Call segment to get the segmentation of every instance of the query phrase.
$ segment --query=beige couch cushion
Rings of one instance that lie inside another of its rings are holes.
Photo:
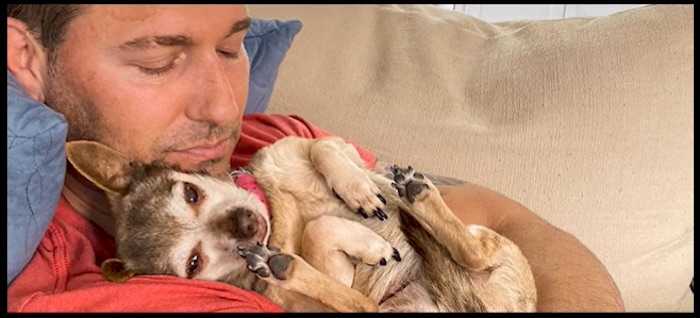
[[[650,6],[603,17],[547,21],[527,21],[493,24],[430,6],[250,6],[251,16],[270,18],[299,18],[305,24],[282,66],[269,112],[298,114],[335,133],[372,149],[384,161],[408,164],[430,173],[460,178],[492,188],[520,202],[559,227],[573,233],[603,261],[618,284],[628,311],[692,311],[694,298],[687,287],[693,275],[694,220],[693,215],[693,6]]]

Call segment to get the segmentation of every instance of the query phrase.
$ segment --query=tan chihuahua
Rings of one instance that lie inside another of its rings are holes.
[[[260,292],[289,311],[410,311],[471,312],[534,311],[536,304],[535,284],[528,262],[515,244],[490,229],[476,225],[463,225],[447,206],[431,181],[411,168],[390,167],[384,174],[366,169],[356,149],[339,138],[308,139],[288,137],[258,151],[247,170],[264,192],[268,202],[227,180],[218,179],[203,173],[189,173],[157,164],[133,163],[117,152],[99,143],[86,141],[69,142],[66,147],[69,160],[76,169],[108,194],[114,218],[118,258],[103,262],[103,273],[111,281],[124,281],[134,275],[167,274],[189,278],[220,281]]]

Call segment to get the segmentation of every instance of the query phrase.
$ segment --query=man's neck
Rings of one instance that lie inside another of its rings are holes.
[[[70,205],[80,214],[95,223],[112,236],[114,236],[114,222],[110,211],[108,199],[102,190],[94,186],[90,181],[86,179],[69,164],[68,165],[63,190],[63,195]]]

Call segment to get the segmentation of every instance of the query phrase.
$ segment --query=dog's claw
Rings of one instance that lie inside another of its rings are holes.
[[[335,190],[336,189],[331,188],[332,191],[335,197],[340,200],[343,201],[343,200]]]
[[[392,164],[392,165],[386,168],[386,170],[388,170],[392,176],[396,174],[398,167],[396,164]]]
[[[397,185],[396,189],[399,197],[404,197],[406,196],[406,192],[405,188],[401,187],[398,187]]]
[[[400,262],[402,260],[399,252],[396,248],[393,248],[393,252],[392,257],[393,258],[398,262]]]
[[[263,278],[269,277],[271,273],[270,272],[269,268],[265,267],[262,267],[255,271],[255,273],[261,277],[265,277]]]
[[[370,217],[369,216],[361,206],[358,210],[358,213],[363,216],[362,217],[366,219]]]
[[[387,202],[386,200],[381,194],[377,194],[378,199],[379,199],[385,206]]]
[[[382,221],[383,221],[389,218],[387,217],[386,213],[383,210],[378,208],[379,209],[374,210],[373,213],[376,217]]]

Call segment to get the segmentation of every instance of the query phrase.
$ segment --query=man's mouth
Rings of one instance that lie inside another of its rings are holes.
[[[178,149],[171,152],[190,157],[198,161],[208,161],[221,158],[226,154],[228,146],[232,138],[228,137],[212,143],[209,143],[183,149]]]

